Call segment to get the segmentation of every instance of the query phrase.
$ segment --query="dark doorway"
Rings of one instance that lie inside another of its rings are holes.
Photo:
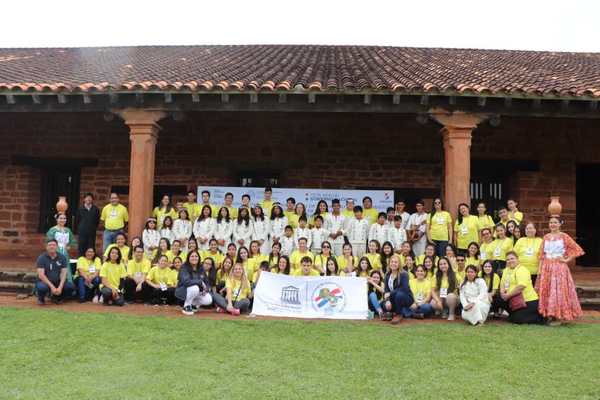
[[[74,216],[79,205],[80,175],[80,168],[68,166],[61,167],[45,168],[40,169],[41,178],[40,197],[40,213],[38,229],[40,233],[45,233],[48,229],[56,224],[55,218],[56,210],[56,206],[59,196],[65,196],[69,207],[67,211],[68,220],[67,225],[74,231]]]
[[[600,219],[600,208],[597,203],[595,192],[597,184],[600,180],[600,164],[582,164],[577,166],[576,179],[576,217],[577,241],[587,254],[577,260],[578,265],[587,266],[600,266],[600,225],[598,222]]]

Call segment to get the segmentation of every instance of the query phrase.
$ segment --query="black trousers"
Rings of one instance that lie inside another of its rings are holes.
[[[153,304],[175,304],[175,288],[168,288],[164,291],[159,288],[151,288],[151,298]]]
[[[130,302],[135,302],[133,301],[142,302],[149,302],[151,295],[151,287],[144,282],[142,284],[142,291],[136,291],[137,284],[134,279],[127,277],[129,278],[125,278],[124,285],[124,292],[125,301]]]
[[[493,300],[495,304],[492,307],[496,306],[505,310],[509,313],[509,321],[516,324],[540,324],[544,321],[542,317],[538,311],[538,300],[526,302],[526,307],[522,309],[515,311],[511,311],[508,302],[504,300],[499,296]]]
[[[84,256],[87,249],[90,248],[96,249],[96,232],[92,233],[79,233],[78,240],[78,246],[79,256]]]

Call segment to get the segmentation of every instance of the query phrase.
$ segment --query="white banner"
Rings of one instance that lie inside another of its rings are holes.
[[[319,200],[326,200],[330,211],[331,209],[331,200],[336,199],[340,199],[342,208],[344,208],[346,199],[354,199],[356,205],[362,205],[362,201],[363,197],[368,196],[373,200],[373,207],[381,212],[385,212],[387,208],[394,206],[394,194],[393,190],[356,190],[334,189],[316,188],[318,189],[304,188],[273,188],[272,200],[281,204],[283,209],[286,210],[286,199],[290,197],[295,198],[296,202],[302,202],[306,207],[308,215],[312,215]],[[264,199],[264,187],[228,187],[206,186],[198,186],[198,201],[201,201],[201,192],[205,190],[210,191],[212,204],[221,205],[224,203],[224,195],[230,191],[234,196],[233,206],[238,207],[241,205],[241,196],[247,193],[250,197],[252,206]]]
[[[274,274],[266,271],[261,273],[254,294],[254,301],[252,313],[257,315],[304,318],[351,319],[368,319],[367,279],[363,278],[330,276],[299,277],[280,274]]]

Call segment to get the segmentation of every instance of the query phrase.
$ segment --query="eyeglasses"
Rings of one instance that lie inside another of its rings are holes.
[[[325,246],[322,246],[322,248],[329,248],[331,247],[327,245],[323,245]]]

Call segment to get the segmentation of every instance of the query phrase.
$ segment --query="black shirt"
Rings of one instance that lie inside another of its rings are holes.
[[[77,223],[77,232],[80,234],[89,234],[87,235],[95,234],[100,220],[100,210],[93,204],[89,210],[84,206],[82,206],[78,209],[76,217]]]
[[[68,264],[67,260],[63,254],[57,253],[56,258],[51,258],[46,251],[38,257],[36,264],[38,268],[44,268],[45,274],[49,281],[56,285],[60,284],[60,275],[63,268],[67,268]]]

